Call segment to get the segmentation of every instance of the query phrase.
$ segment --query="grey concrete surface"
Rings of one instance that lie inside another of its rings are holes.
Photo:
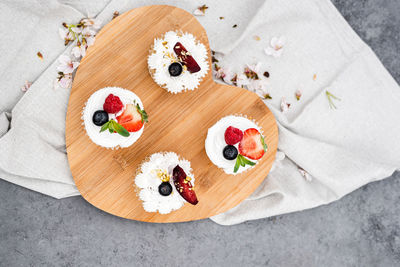
[[[109,215],[93,207],[80,197],[56,200],[0,180],[0,266],[182,266],[400,266],[400,173],[395,173],[391,178],[365,186],[332,204],[305,211],[253,221],[230,227],[220,226],[209,220],[175,224],[150,224],[126,220]],[[400,0],[333,0],[334,3],[357,32],[375,51],[398,82],[400,82],[400,43],[399,39],[400,19]]]

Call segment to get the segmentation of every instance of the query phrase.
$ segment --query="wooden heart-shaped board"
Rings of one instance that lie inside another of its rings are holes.
[[[106,25],[97,35],[95,44],[89,48],[87,55],[83,58],[76,74],[70,96],[66,121],[66,140],[68,157],[71,171],[77,187],[84,198],[93,205],[107,212],[124,218],[149,222],[178,222],[202,219],[224,212],[234,207],[250,195],[267,176],[275,157],[278,140],[278,131],[274,116],[257,95],[244,89],[215,83],[210,70],[197,89],[174,95],[159,87],[150,76],[147,65],[147,58],[154,39],[171,30],[180,30],[191,33],[207,47],[209,63],[211,69],[211,56],[208,39],[205,30],[191,14],[179,8],[168,6],[147,6],[134,9],[121,15]],[[110,86],[121,87],[132,91],[140,97],[149,116],[149,123],[145,124],[144,132],[137,142],[130,147],[116,150],[106,149],[95,145],[86,134],[82,124],[81,113],[86,101],[97,90]],[[196,181],[195,188],[199,203],[194,206],[187,203],[180,209],[165,215],[145,212],[133,182],[137,169],[144,159],[155,152],[172,151],[190,161]],[[206,154],[204,144],[208,129],[220,119],[230,114],[244,114],[253,119],[262,127],[268,147],[267,152],[254,168],[236,176],[228,175],[211,163]]]

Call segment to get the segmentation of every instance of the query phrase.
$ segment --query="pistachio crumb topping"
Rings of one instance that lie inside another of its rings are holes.
[[[162,182],[167,182],[169,181],[171,176],[168,174],[166,170],[157,169],[156,172],[156,173],[158,177],[159,178],[160,178]]]

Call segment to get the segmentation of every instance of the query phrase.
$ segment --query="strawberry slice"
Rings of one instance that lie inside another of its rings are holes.
[[[190,179],[186,174],[184,170],[178,165],[173,169],[173,178],[174,184],[177,190],[182,197],[188,202],[193,205],[196,205],[198,202],[195,192],[190,181]]]
[[[201,70],[200,66],[199,66],[195,60],[182,44],[179,42],[177,42],[174,47],[174,50],[181,63],[186,66],[188,70],[192,73],[195,73]]]
[[[244,132],[243,139],[240,141],[239,146],[239,153],[244,156],[254,160],[257,160],[261,158],[264,154],[267,148],[267,147],[264,141],[264,138],[257,129],[253,128],[249,128]]]
[[[143,127],[144,123],[148,121],[148,117],[146,112],[140,108],[139,104],[133,105],[135,104],[126,104],[125,109],[121,115],[117,117],[116,118],[119,124],[125,128],[128,132],[137,132]]]

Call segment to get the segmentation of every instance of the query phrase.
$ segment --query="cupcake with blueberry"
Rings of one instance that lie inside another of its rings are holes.
[[[183,91],[196,89],[208,71],[207,50],[205,45],[196,40],[192,34],[173,31],[169,31],[161,37],[154,40],[148,59],[148,65],[149,71],[152,77],[157,84],[171,93],[178,93]]]
[[[208,130],[207,136],[205,142],[205,150],[211,162],[228,174],[237,174],[245,171],[256,165],[266,152],[267,148],[261,129],[255,122],[245,117],[230,115],[221,119]]]
[[[138,172],[135,178],[135,184],[139,190],[139,197],[142,201],[144,210],[148,212],[158,212],[161,214],[167,214],[182,207],[185,203],[189,203],[192,205],[196,205],[198,200],[194,190],[194,177],[189,161],[181,158],[175,153],[171,152],[166,152],[164,153],[157,153],[153,154],[139,167]]]
[[[131,91],[117,87],[107,87],[97,91],[90,96],[83,111],[83,119],[86,132],[90,139],[97,145],[107,148],[120,148],[128,147],[137,141],[143,132],[144,125],[148,120],[147,114],[139,97]]]

